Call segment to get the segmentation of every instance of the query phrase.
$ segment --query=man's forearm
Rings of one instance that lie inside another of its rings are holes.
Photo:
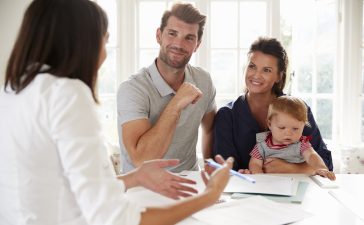
[[[174,134],[178,123],[181,111],[189,105],[196,103],[201,96],[202,96],[202,92],[196,87],[192,84],[184,82],[178,89],[176,95],[172,98],[163,111],[155,125],[146,129],[145,132],[138,135],[138,139],[132,141],[134,146],[131,146],[131,150],[129,149],[127,150],[132,152],[131,157],[132,161],[136,166],[140,165],[143,161],[152,159],[163,158],[167,151],[173,139]],[[133,130],[136,132],[138,130]]]
[[[135,166],[139,166],[142,163],[147,160],[158,159],[163,158],[167,151],[172,141],[178,122],[180,114],[177,110],[173,109],[172,106],[167,105],[167,106],[154,126],[152,127],[140,137],[137,143],[135,151],[131,156],[133,162]]]

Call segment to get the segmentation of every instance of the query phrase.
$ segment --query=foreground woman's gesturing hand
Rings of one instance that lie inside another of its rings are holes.
[[[227,184],[230,177],[230,170],[232,167],[234,159],[230,157],[226,161],[220,156],[216,156],[215,159],[217,162],[223,165],[223,167],[215,170],[208,178],[205,172],[202,172],[201,174],[206,186],[205,190],[201,193],[192,197],[186,198],[181,201],[176,202],[176,204],[161,208],[149,208],[142,214],[141,223],[142,225],[147,224],[173,224],[202,209],[212,205],[218,200],[222,192]]]
[[[125,175],[120,176],[119,178],[124,180],[126,186],[129,188],[137,186],[142,186],[153,191],[161,194],[167,197],[174,199],[178,199],[181,197],[186,197],[191,196],[191,193],[197,193],[197,190],[185,184],[195,184],[195,181],[178,176],[170,172],[165,170],[166,167],[170,167],[175,166],[180,162],[176,159],[158,159],[144,162],[142,165],[135,170]]]
[[[234,160],[231,156],[225,161],[220,155],[216,155],[214,160],[220,164],[223,164],[223,167],[220,169],[218,169],[211,173],[210,178],[210,179],[207,178],[204,172],[202,172],[202,177],[206,185],[206,189],[205,190],[206,192],[215,191],[218,196],[219,197],[221,193],[224,189],[228,182],[230,175],[230,170],[232,167]]]

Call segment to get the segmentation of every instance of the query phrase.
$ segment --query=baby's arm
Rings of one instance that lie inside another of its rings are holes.
[[[249,163],[249,169],[252,174],[259,173],[264,173],[263,168],[263,160],[257,159],[253,157],[251,157]]]
[[[325,164],[320,156],[316,153],[312,147],[311,147],[303,151],[302,155],[307,163],[312,167],[313,167],[315,171],[315,175],[318,175],[329,178],[331,180],[335,180],[336,178],[334,173],[328,170]]]

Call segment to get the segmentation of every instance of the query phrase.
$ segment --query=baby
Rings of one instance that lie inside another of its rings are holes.
[[[333,172],[329,171],[321,158],[312,147],[309,141],[311,137],[301,136],[305,125],[308,125],[307,108],[304,102],[300,99],[289,96],[282,96],[275,99],[269,106],[267,118],[267,124],[270,131],[259,133],[256,136],[257,143],[250,154],[251,158],[249,164],[249,169],[251,173],[263,173],[263,161],[267,158],[272,157],[279,158],[291,163],[300,163],[305,162],[314,168],[314,173],[330,179],[331,180],[335,180],[335,175]]]

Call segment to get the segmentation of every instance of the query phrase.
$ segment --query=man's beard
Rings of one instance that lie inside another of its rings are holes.
[[[178,69],[184,68],[188,63],[190,60],[191,56],[187,57],[184,58],[180,61],[171,60],[166,53],[161,50],[159,53],[159,57],[164,63],[173,68]],[[179,51],[181,51],[180,49]]]

